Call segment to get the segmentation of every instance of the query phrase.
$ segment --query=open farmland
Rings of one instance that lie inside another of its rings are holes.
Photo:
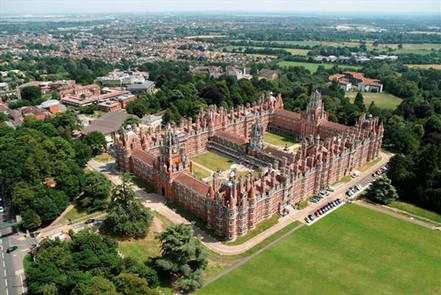
[[[363,92],[362,95],[363,95],[364,103],[367,107],[371,104],[372,100],[374,102],[376,106],[383,108],[394,109],[401,103],[402,99],[386,92],[377,93],[371,92]],[[349,98],[352,104],[354,102],[357,92],[348,92],[344,95]]]
[[[303,67],[313,73],[316,72],[319,66],[323,66],[325,69],[329,69],[333,67],[335,65],[329,63],[325,64],[315,63],[302,62],[286,61],[282,61],[277,64],[281,67]],[[343,69],[354,70],[352,71],[357,71],[361,69],[361,66],[357,66],[345,65],[338,64],[339,68]]]
[[[441,253],[439,249],[441,238],[438,232],[374,211],[355,205],[347,204],[311,226],[304,226],[291,235],[248,262],[200,290],[195,294],[226,294],[233,290],[235,295],[246,294],[351,294],[441,294]]]

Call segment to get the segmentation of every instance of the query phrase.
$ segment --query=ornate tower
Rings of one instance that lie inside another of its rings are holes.
[[[256,121],[251,127],[251,129],[249,141],[249,151],[254,151],[260,150],[263,148],[263,144],[264,130],[260,117],[256,117]]]
[[[321,94],[317,90],[313,93],[312,93],[306,110],[302,114],[302,119],[301,138],[303,139],[310,135],[314,135],[318,134],[319,125],[324,121],[328,121],[328,115],[324,108],[324,103],[323,103]]]
[[[157,181],[156,186],[157,191],[163,194],[168,199],[173,200],[174,198],[172,187],[173,180],[178,174],[190,169],[189,161],[185,153],[185,146],[180,142],[175,129],[174,131],[169,124],[163,136],[163,141],[160,154],[158,156],[158,172],[156,176]]]

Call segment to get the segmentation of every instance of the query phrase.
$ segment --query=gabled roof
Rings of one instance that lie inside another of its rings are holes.
[[[209,191],[210,185],[207,184],[190,175],[186,173],[180,173],[175,179],[175,181],[182,184],[190,189],[194,190],[195,191],[200,195],[202,196],[206,196],[207,195]]]
[[[151,154],[139,149],[133,150],[132,157],[138,159],[143,162],[147,163],[152,166],[155,160],[155,157]]]
[[[226,139],[230,141],[235,142],[240,144],[244,144],[248,142],[244,137],[228,132],[219,130],[221,131],[216,131],[215,136]]]
[[[85,135],[92,131],[96,131],[100,132],[104,134],[109,134],[118,131],[125,119],[129,117],[134,116],[133,115],[122,113],[115,112],[111,112],[105,114],[99,118],[91,122],[92,123],[81,130],[81,134]]]

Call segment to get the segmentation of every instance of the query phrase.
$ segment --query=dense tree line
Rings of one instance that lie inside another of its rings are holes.
[[[84,230],[75,234],[71,233],[72,241],[67,242],[46,240],[40,243],[39,248],[34,260],[26,271],[26,276],[29,294],[36,295],[58,294],[81,295],[93,295],[98,294],[121,295],[144,294],[148,295],[161,294],[156,288],[159,284],[157,272],[145,263],[141,263],[129,257],[123,258],[118,254],[116,241],[88,230]]]

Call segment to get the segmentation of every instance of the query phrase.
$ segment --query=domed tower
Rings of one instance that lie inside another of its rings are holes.
[[[250,137],[249,141],[249,145],[248,147],[249,151],[254,152],[263,148],[264,129],[262,124],[261,121],[260,117],[256,117],[256,121],[251,127]]]

